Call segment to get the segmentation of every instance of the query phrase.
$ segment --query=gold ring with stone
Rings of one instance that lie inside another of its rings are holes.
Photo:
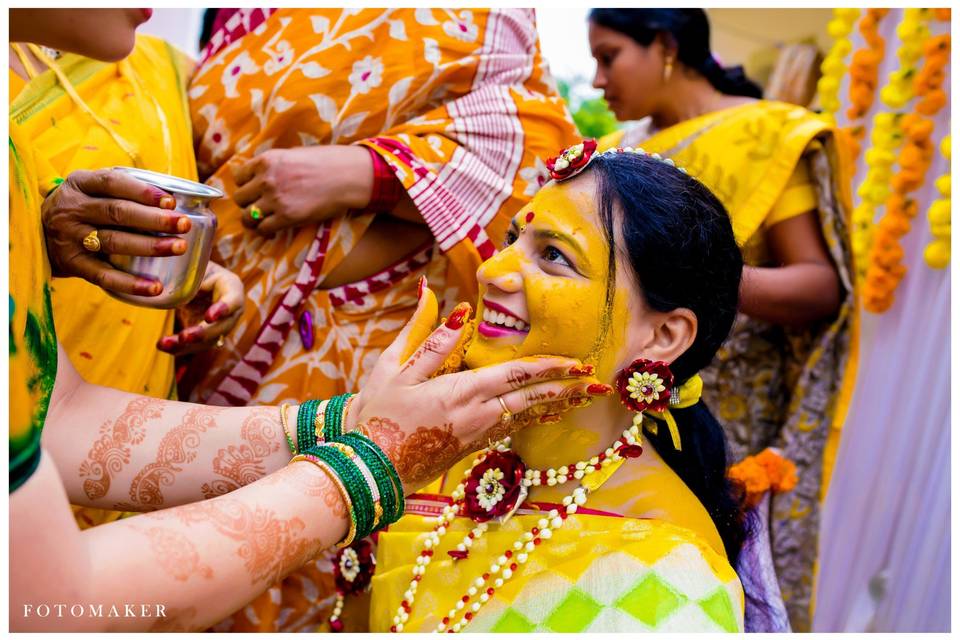
[[[513,415],[507,407],[504,400],[503,400],[502,396],[496,396],[504,412],[501,414],[500,421],[504,423],[508,422],[513,419]]]
[[[82,244],[85,249],[91,252],[99,252],[101,249],[101,243],[98,236],[98,232],[95,228],[83,238]]]
[[[257,221],[263,219],[263,213],[261,209],[255,205],[251,205],[249,209],[251,219]]]

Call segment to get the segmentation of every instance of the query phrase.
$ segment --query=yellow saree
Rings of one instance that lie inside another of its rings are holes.
[[[490,597],[461,630],[472,632],[743,632],[743,594],[739,579],[725,558],[689,530],[656,520],[578,514],[568,518],[549,540],[544,541],[500,588],[493,589],[495,575],[478,591]],[[454,561],[447,553],[476,524],[466,518],[456,518],[420,582],[414,605],[403,631],[432,632],[462,596],[474,589],[470,602],[479,602],[475,581],[488,571],[492,561],[538,522],[543,515],[522,510],[502,527],[493,527],[471,547],[469,558]],[[388,632],[411,578],[415,559],[436,518],[420,515],[445,504],[434,496],[413,497],[408,503],[407,515],[379,536],[376,572],[372,581],[370,632]]]
[[[603,138],[600,148],[633,145],[670,157],[709,187],[726,206],[747,265],[767,266],[763,235],[765,227],[814,208],[819,214],[821,230],[844,287],[841,309],[835,318],[799,332],[739,315],[730,336],[710,368],[703,371],[704,399],[725,426],[735,460],[773,445],[798,466],[799,484],[792,493],[774,499],[771,527],[773,554],[783,594],[794,630],[809,630],[821,498],[827,484],[839,433],[852,389],[857,318],[847,224],[851,200],[849,167],[838,134],[813,113],[794,105],[770,101],[759,101],[704,115],[649,135],[644,125]]]
[[[185,85],[191,63],[184,55],[157,38],[139,35],[133,53],[118,63],[104,63],[67,52],[55,62],[86,105],[111,126],[113,130],[136,147],[138,158],[134,160],[70,97],[53,70],[45,70],[26,83],[10,71],[11,98],[10,117],[31,145],[41,170],[35,188],[42,197],[50,190],[54,176],[65,176],[76,170],[138,164],[144,168],[196,180],[196,170],[186,102]],[[174,359],[154,346],[159,338],[172,331],[174,312],[137,307],[111,298],[101,289],[79,278],[55,279],[51,288],[57,333],[72,362],[86,381],[163,399],[174,394]],[[115,431],[107,424],[95,450],[90,451],[90,490],[95,492],[110,473],[108,461],[131,444],[122,429]],[[119,512],[74,508],[79,525],[85,527],[118,518]]]
[[[191,399],[211,404],[238,405],[327,397],[359,388],[380,352],[389,345],[416,307],[418,278],[424,274],[450,310],[457,301],[476,298],[475,270],[500,244],[511,214],[531,198],[547,175],[540,159],[575,140],[575,129],[541,59],[532,10],[362,9],[238,9],[224,19],[212,38],[189,89],[201,177],[228,194],[212,206],[219,220],[214,257],[241,277],[248,293],[243,315],[223,348],[195,360],[187,378]],[[274,239],[263,238],[241,226],[242,212],[231,199],[236,190],[230,163],[266,150],[317,144],[361,144],[380,154],[392,168],[434,237],[431,242],[378,274],[334,288],[323,288],[323,279],[342,263],[374,220],[374,213],[362,212],[278,233]],[[332,604],[330,562],[323,558],[303,568],[214,629],[290,631],[310,629],[324,619]]]

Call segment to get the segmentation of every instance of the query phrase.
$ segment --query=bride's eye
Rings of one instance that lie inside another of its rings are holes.
[[[572,265],[563,253],[553,246],[547,246],[542,253],[543,258],[548,262],[572,268]]]
[[[508,230],[503,243],[503,247],[509,246],[515,242],[518,238],[517,233],[511,229],[512,230]]]

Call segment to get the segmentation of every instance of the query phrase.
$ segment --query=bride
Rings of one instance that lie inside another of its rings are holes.
[[[708,364],[732,327],[743,263],[724,207],[706,188],[669,162],[630,148],[597,154],[593,140],[569,149],[547,165],[553,179],[514,218],[503,250],[479,267],[479,323],[463,359],[470,369],[542,352],[576,357],[591,365],[600,381],[614,383],[619,393],[582,402],[564,415],[545,414],[533,425],[463,461],[425,492],[408,498],[406,516],[379,535],[375,576],[369,548],[344,550],[335,569],[341,594],[372,583],[370,631],[572,632],[585,631],[743,631],[744,594],[734,567],[746,534],[744,515],[725,477],[726,444],[721,427],[700,399],[701,382],[697,372]],[[341,602],[331,618],[335,629],[343,628]],[[505,402],[503,420],[510,420],[512,410]]]

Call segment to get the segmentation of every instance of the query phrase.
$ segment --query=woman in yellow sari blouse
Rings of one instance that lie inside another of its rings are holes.
[[[673,159],[710,188],[726,206],[746,262],[737,323],[713,365],[704,372],[704,396],[728,431],[735,460],[774,445],[798,466],[799,484],[791,494],[774,500],[771,529],[774,560],[794,630],[809,630],[821,498],[829,479],[830,465],[852,385],[852,375],[847,375],[856,333],[856,315],[846,223],[850,202],[849,172],[835,130],[809,111],[795,105],[759,100],[760,91],[736,69],[723,69],[710,54],[708,24],[703,10],[597,10],[590,13],[590,43],[598,67],[594,83],[604,94],[619,120],[640,120],[636,127],[609,135],[600,146],[637,146]]]
[[[45,195],[73,171],[107,168],[118,165],[135,166],[196,180],[196,170],[186,97],[186,82],[193,63],[170,45],[152,36],[139,36],[130,55],[114,64],[67,52],[54,61],[35,45],[11,43],[10,96],[10,118],[30,144],[39,169],[37,192]],[[175,311],[134,306],[111,297],[102,289],[80,277],[56,279],[51,286],[53,310],[59,339],[85,381],[159,398],[175,397],[173,353],[191,345],[178,344],[183,336],[196,333],[196,325],[173,334]],[[237,278],[211,263],[203,290],[213,289],[214,296],[231,302],[214,330],[228,331],[235,319],[231,311],[239,306],[242,291]],[[97,452],[90,452],[96,468],[104,470],[125,436],[106,432]],[[80,526],[90,526],[118,518],[121,513],[76,507],[75,512]],[[57,193],[44,207],[57,209]],[[91,477],[94,487],[101,478]],[[34,19],[52,19],[41,15]]]
[[[271,403],[340,392],[362,385],[375,358],[391,341],[414,309],[421,274],[440,293],[444,312],[476,293],[475,270],[503,239],[509,213],[526,203],[546,177],[541,158],[574,140],[575,130],[540,55],[532,10],[367,9],[222,9],[189,90],[201,177],[228,194],[212,206],[220,222],[214,256],[242,276],[248,296],[242,319],[225,347],[195,360],[180,386],[195,400],[213,404]],[[329,562],[320,561],[313,572],[299,571],[217,629],[297,630],[315,625],[331,607]],[[382,189],[400,192],[386,205],[376,192]]]

